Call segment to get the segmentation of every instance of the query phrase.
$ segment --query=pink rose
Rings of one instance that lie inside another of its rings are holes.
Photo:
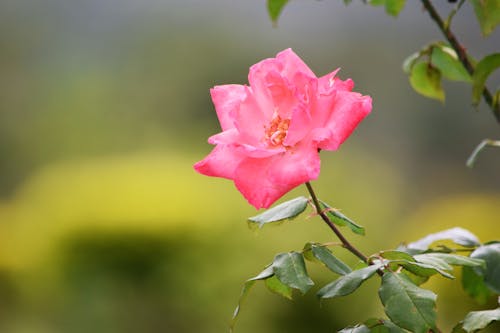
[[[257,208],[267,208],[283,195],[297,186],[318,177],[320,170],[319,150],[336,150],[351,133],[361,120],[371,111],[372,103],[371,98],[352,91],[354,84],[350,79],[343,81],[335,77],[337,70],[319,79],[290,48],[281,52],[274,58],[266,59],[252,66],[249,72],[249,85],[227,85],[217,86],[211,89],[211,96],[223,131],[209,138],[208,142],[217,146],[206,158],[193,166],[201,174],[234,180],[236,187],[250,203]]]

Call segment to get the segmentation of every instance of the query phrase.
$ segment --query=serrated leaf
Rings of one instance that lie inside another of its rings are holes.
[[[274,275],[264,280],[266,287],[271,291],[286,298],[291,300],[293,296],[293,289],[284,284]]]
[[[380,256],[386,259],[391,260],[400,260],[415,261],[415,259],[409,254],[405,252],[399,251],[392,250],[388,251],[383,251],[379,253]]]
[[[262,228],[265,224],[277,222],[282,222],[286,220],[290,220],[296,217],[304,211],[307,207],[308,199],[304,197],[299,197],[280,204],[256,216],[248,218],[248,222],[258,224],[259,228]]]
[[[320,203],[321,207],[326,210],[327,215],[333,223],[339,226],[347,226],[355,233],[361,235],[365,235],[365,230],[363,226],[359,225],[349,218],[336,209],[331,207],[321,200]]]
[[[340,275],[345,275],[351,272],[351,268],[339,259],[333,255],[333,254],[329,249],[324,246],[317,244],[311,243],[307,245],[311,252],[312,256],[320,262],[324,264],[327,268],[336,273]]]
[[[289,252],[276,255],[272,265],[274,273],[276,276],[282,283],[291,288],[300,290],[304,294],[315,284],[309,277],[305,265],[304,259],[302,254],[297,252]]]
[[[431,60],[432,65],[437,68],[441,72],[442,76],[449,80],[457,81],[470,82],[472,81],[471,75],[467,71],[460,61],[455,51],[451,48],[445,45],[434,45],[432,49]]]
[[[334,281],[328,284],[318,291],[317,296],[321,298],[330,298],[347,295],[353,292],[366,280],[373,276],[377,270],[383,266],[380,264],[375,264],[358,270],[352,271],[351,273],[344,275],[340,277]]]
[[[475,300],[478,304],[484,304],[491,298],[493,294],[491,290],[487,287],[484,281],[484,277],[475,272],[473,268],[469,267],[463,267],[462,272],[462,286],[465,292]]]
[[[263,280],[269,278],[273,276],[273,270],[272,266],[268,266],[260,273],[256,276],[247,280],[244,284],[241,291],[238,303],[233,313],[232,318],[230,322],[230,332],[232,332],[235,325],[237,321],[241,308],[249,293],[254,284],[259,280]]]
[[[444,269],[440,267],[434,263],[429,263],[405,261],[401,260],[402,261],[394,261],[403,267],[410,272],[418,276],[425,277],[429,277],[438,273],[443,276],[447,278],[454,279],[455,277],[449,273]]]
[[[410,83],[414,90],[424,96],[430,98],[436,99],[444,102],[445,98],[445,94],[441,84],[441,74],[439,70],[431,66],[427,63],[423,62],[419,62],[413,65],[409,78]]]
[[[382,284],[379,290],[379,295],[381,300],[384,305],[385,311],[389,318],[398,326],[415,333],[425,333],[431,330],[437,331],[436,326],[436,320],[435,303],[437,296],[431,291],[420,288],[414,284],[404,275],[391,272],[386,272],[382,278]]]
[[[275,22],[277,21],[283,9],[288,2],[288,0],[268,0],[267,3],[268,12],[272,21]]]
[[[496,53],[487,56],[480,61],[477,65],[474,71],[472,79],[473,79],[473,89],[472,98],[475,105],[479,104],[481,96],[483,92],[485,85],[487,79],[493,71],[500,67],[500,53]]]
[[[401,273],[406,275],[415,285],[419,286],[428,281],[429,280],[429,276],[422,276],[414,274],[407,270],[403,270]]]
[[[429,253],[425,253],[427,254],[423,254],[415,255],[414,257],[416,261],[429,265],[438,269],[443,270],[451,271],[452,267],[444,260]]]
[[[500,321],[500,308],[492,310],[478,311],[474,311],[467,314],[463,321],[462,326],[465,331],[469,333],[477,331],[482,329],[486,327],[494,321]]]
[[[455,243],[462,246],[467,247],[471,247],[478,246],[480,243],[476,236],[469,231],[465,229],[458,227],[453,228],[449,229],[436,233],[430,234],[418,240],[407,245],[408,248],[423,251],[427,250],[431,244],[437,241],[446,240],[451,240]]]
[[[480,25],[483,35],[489,35],[495,28],[500,22],[500,0],[469,0],[472,2],[476,16]]]
[[[485,262],[481,259],[477,259],[460,255],[447,253],[427,253],[425,254],[414,256],[422,258],[423,255],[426,258],[434,258],[442,260],[448,264],[457,266],[480,267],[485,267]]]
[[[389,320],[385,319],[378,319],[372,318],[365,321],[364,325],[370,329],[370,333],[406,333],[406,331],[393,323]]]
[[[445,277],[454,279],[454,276],[446,272],[446,270],[451,270],[451,267],[444,261],[438,258],[433,261],[434,257],[427,258],[425,254],[421,255],[412,256],[405,252],[397,251],[384,251],[379,254],[382,257],[389,260],[389,264],[395,264],[401,266],[413,274],[417,276],[426,278],[439,273]],[[423,255],[423,260],[421,261],[417,258],[422,258]]]
[[[437,267],[424,263],[418,262],[414,257],[409,254],[405,252],[399,251],[383,251],[378,254],[385,259],[387,259],[386,263],[390,266],[392,270],[397,270],[398,266],[403,267],[407,272],[412,274],[407,274],[414,283],[418,285],[426,281],[428,277],[439,273],[445,277],[453,279],[455,277],[450,274],[442,270],[442,267]]]
[[[491,243],[493,244],[484,245],[479,247],[471,254],[471,258],[481,259],[485,261],[487,267],[475,267],[474,270],[478,273],[484,277],[484,281],[487,286],[493,291],[498,294],[500,294],[500,243]]]

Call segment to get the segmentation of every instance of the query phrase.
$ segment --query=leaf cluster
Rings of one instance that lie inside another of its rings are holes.
[[[316,284],[307,272],[306,262],[320,264],[336,276],[333,280],[320,288],[315,294],[321,300],[346,296],[356,291],[366,281],[378,275],[381,279],[378,295],[388,318],[372,318],[355,326],[346,328],[340,332],[414,332],[418,333],[439,332],[437,325],[436,300],[437,294],[420,286],[430,278],[435,275],[455,280],[454,267],[460,267],[462,271],[462,286],[471,297],[481,303],[500,293],[500,242],[481,243],[477,237],[469,231],[458,227],[428,235],[414,242],[401,245],[397,249],[381,251],[368,257],[367,261],[351,267],[338,258],[329,247],[333,244],[306,243],[302,250],[277,254],[271,263],[261,273],[245,282],[238,305],[233,316],[231,327],[235,324],[241,307],[250,290],[257,281],[262,281],[270,291],[291,300],[296,293],[305,294]],[[295,218],[304,212],[310,200],[304,197],[299,197],[276,206],[261,214],[249,219],[249,223],[262,226]],[[475,332],[499,320],[500,309],[471,312],[455,327],[455,332]],[[347,228],[356,234],[364,234],[364,228],[320,200],[321,206],[336,225]]]

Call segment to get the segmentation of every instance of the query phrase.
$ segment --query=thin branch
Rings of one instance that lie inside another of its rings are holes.
[[[422,0],[423,5],[429,14],[431,18],[438,26],[451,46],[457,54],[460,61],[470,75],[472,76],[474,72],[474,65],[470,61],[464,47],[460,44],[455,36],[452,32],[449,27],[449,21],[447,25],[442,19],[432,4],[430,0]],[[494,105],[493,96],[491,92],[485,87],[482,94],[485,101],[488,105],[492,111],[494,116],[499,124],[500,122],[500,105]]]
[[[468,159],[466,163],[468,167],[472,168],[476,160],[477,156],[482,150],[488,146],[495,147],[500,147],[500,140],[498,140],[484,139],[474,150]]]
[[[367,257],[350,243],[330,220],[322,208],[316,195],[310,183],[306,182],[306,186],[311,196],[314,205],[317,212],[323,220],[326,223],[339,239],[342,243],[343,247],[345,248],[367,264],[370,264]]]

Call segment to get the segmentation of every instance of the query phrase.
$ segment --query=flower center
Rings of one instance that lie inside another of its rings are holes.
[[[265,138],[268,143],[273,146],[283,145],[282,144],[287,134],[289,126],[290,120],[288,119],[283,119],[275,112],[271,121],[268,126],[265,127]]]

